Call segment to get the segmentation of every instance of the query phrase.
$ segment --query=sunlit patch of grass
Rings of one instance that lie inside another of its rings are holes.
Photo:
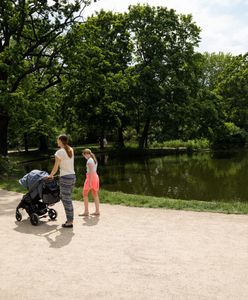
[[[14,191],[22,193],[26,193],[28,191],[21,185],[20,185],[17,179],[10,178],[9,177],[7,181],[5,180],[1,180],[0,178],[0,189],[6,189],[4,190]]]
[[[112,192],[104,190],[100,190],[100,199],[101,203],[117,204],[122,205],[137,207],[162,208],[181,210],[200,211],[216,212],[220,213],[235,214],[248,214],[248,203],[234,202],[229,203],[225,202],[213,202],[193,200],[188,200],[176,199],[164,198],[148,196],[139,195],[127,194],[120,192]],[[82,194],[81,196],[82,188],[74,188],[74,199],[78,200],[82,200]]]
[[[183,147],[188,149],[189,150],[194,150],[209,149],[210,147],[210,142],[206,139],[196,139],[194,140],[183,141],[181,140],[172,140],[159,143],[160,142],[154,142],[152,145],[153,148],[167,148],[165,147],[174,148],[181,148]]]
[[[211,212],[231,214],[248,214],[248,203],[236,202],[230,202],[230,203],[218,201],[214,202],[191,200],[173,199],[139,195],[130,194],[126,194],[121,192],[112,192],[101,189],[100,192],[100,203],[107,203],[115,205],[121,205],[137,207],[161,208],[165,209],[186,210],[186,211]],[[9,178],[9,180],[0,180],[0,188],[8,190],[23,193],[27,193],[26,189],[19,184],[18,180]],[[82,188],[75,187],[73,193],[73,199],[75,200],[82,201]],[[92,201],[92,198],[90,194],[90,201]]]

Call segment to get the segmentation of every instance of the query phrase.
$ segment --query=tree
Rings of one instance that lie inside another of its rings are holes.
[[[223,110],[225,113],[226,118],[226,122],[233,122],[237,126],[242,129],[248,130],[248,53],[244,54],[233,57],[230,62],[219,76],[218,84],[216,86],[216,93],[222,98],[223,104]]]
[[[218,104],[222,113],[222,121],[216,130],[213,135],[213,145],[219,147],[223,147],[244,146],[247,140],[248,122],[248,83],[248,53],[246,54],[232,57],[219,74],[217,81],[214,88],[214,92],[219,99]]]
[[[215,132],[219,130],[218,128],[222,126],[224,119],[223,106],[221,101],[221,97],[217,94],[215,90],[221,75],[232,59],[232,54],[217,53],[206,53],[202,54],[198,53],[195,58],[194,63],[190,65],[193,67],[195,74],[192,88],[195,90],[185,110],[184,119],[182,123],[184,126],[180,138],[186,139],[205,138],[212,140]]]
[[[168,116],[169,120],[164,123],[170,124],[167,129],[167,138],[179,138],[184,140],[200,138],[207,138],[212,140],[215,132],[219,131],[225,121],[224,107],[222,101],[222,97],[216,92],[216,88],[219,82],[222,73],[232,60],[232,55],[221,53],[203,53],[205,54],[196,53],[192,58],[191,63],[187,65],[187,76],[182,77],[177,85],[186,88],[188,101],[185,101],[178,106],[179,102],[174,103],[174,108]],[[174,134],[177,132],[176,137]]]
[[[198,138],[203,137],[208,138],[215,147],[224,147],[236,144],[239,145],[244,145],[245,141],[245,130],[247,130],[247,118],[248,114],[247,109],[247,60],[246,55],[234,56],[230,54],[218,53],[203,53],[200,62],[200,72],[198,78],[198,83],[199,89],[196,98],[191,101],[191,112],[194,119],[189,118],[185,119],[187,124],[190,128],[191,136]]]
[[[171,101],[173,92],[173,101],[183,102],[187,96],[187,90],[185,87],[181,88],[180,83],[182,77],[186,78],[187,72],[186,70],[191,61],[194,54],[194,47],[198,46],[200,29],[193,23],[191,15],[178,15],[175,11],[162,7],[151,7],[147,5],[137,5],[129,7],[128,17],[130,32],[133,41],[134,47],[133,63],[139,76],[138,90],[136,95],[138,123],[137,125],[139,137],[139,147],[142,148],[146,145],[150,128],[157,119],[162,107],[167,107]]]
[[[200,77],[199,78],[199,82],[201,86],[201,89],[207,89],[211,91],[211,90],[215,89],[220,79],[220,77],[223,72],[232,61],[233,57],[234,56],[229,53],[226,54],[222,52],[216,53],[209,53],[205,52],[202,56],[202,73]]]
[[[10,120],[15,112],[14,107],[19,105],[18,101],[22,101],[24,98],[18,96],[19,89],[21,84],[24,79],[32,75],[37,75],[38,81],[36,86],[32,87],[33,95],[39,94],[51,87],[59,83],[61,80],[60,76],[63,69],[60,59],[61,44],[59,42],[59,38],[75,21],[81,14],[85,6],[90,4],[91,1],[86,0],[64,1],[56,1],[33,0],[29,1],[23,0],[16,1],[6,0],[0,0],[0,89],[1,93],[0,100],[0,155],[7,155],[8,125]],[[79,11],[78,15],[74,14]]]
[[[64,60],[67,66],[67,73],[65,79],[65,84],[63,88],[64,100],[63,110],[71,109],[74,113],[80,128],[85,128],[89,135],[90,131],[94,131],[95,139],[100,138],[102,148],[103,146],[103,139],[106,133],[112,133],[118,129],[121,145],[121,130],[124,120],[128,113],[126,106],[126,98],[131,75],[128,71],[128,65],[131,60],[131,51],[125,16],[122,14],[102,11],[95,16],[88,18],[84,24],[77,24],[67,35],[67,44],[70,45],[64,52]]]

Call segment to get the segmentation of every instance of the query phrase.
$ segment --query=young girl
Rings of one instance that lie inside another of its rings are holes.
[[[73,188],[75,184],[76,178],[74,168],[74,153],[73,149],[68,144],[68,137],[62,133],[57,140],[57,144],[60,149],[55,153],[55,162],[52,170],[49,176],[51,179],[57,172],[60,168],[60,178],[59,182],[61,199],[65,210],[67,221],[61,226],[67,228],[72,228],[73,226],[74,213],[73,212],[73,206],[71,196]]]
[[[83,151],[83,155],[87,161],[86,166],[87,170],[86,177],[83,188],[83,192],[82,193],[84,201],[84,213],[79,215],[82,216],[87,216],[89,215],[88,202],[88,197],[89,191],[91,191],[95,204],[95,212],[90,215],[100,216],[99,205],[99,198],[98,194],[99,188],[99,178],[97,172],[97,161],[95,156],[91,151],[90,149],[84,149]]]

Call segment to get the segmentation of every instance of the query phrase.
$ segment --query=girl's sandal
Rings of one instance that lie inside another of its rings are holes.
[[[89,216],[89,213],[82,213],[84,214],[79,214],[79,216],[81,216],[85,217]]]
[[[91,213],[92,216],[100,216],[100,213]]]

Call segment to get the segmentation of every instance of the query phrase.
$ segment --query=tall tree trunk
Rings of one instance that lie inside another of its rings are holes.
[[[144,142],[145,148],[148,148],[148,133],[147,135]]]
[[[9,119],[10,119],[8,111],[4,106],[0,105],[0,155],[5,156],[9,155],[8,154],[8,131]],[[3,86],[7,84],[7,81],[8,77],[6,72],[3,72],[1,69],[0,74],[0,78],[1,86],[3,83]],[[1,92],[1,97],[7,98],[3,100],[4,102],[10,100],[11,99],[8,99],[10,95],[4,93],[6,92],[4,86],[3,89]],[[8,40],[4,42],[6,43],[6,46],[8,44]]]
[[[99,138],[99,142],[100,150],[103,150],[104,148],[104,135],[101,135]]]
[[[0,155],[5,156],[7,156],[8,152],[8,137],[7,139],[8,133],[9,116],[8,114],[1,106],[0,109]]]
[[[117,143],[119,148],[123,148],[125,147],[124,142],[123,132],[123,128],[121,127],[119,127],[118,130],[118,139]]]
[[[24,142],[25,152],[28,152],[28,137],[27,133],[24,133],[24,137],[22,138],[24,138]]]
[[[47,137],[43,135],[42,134],[39,138],[39,150],[42,151],[48,151],[48,144]]]
[[[150,118],[148,118],[145,123],[145,124],[142,134],[139,139],[139,147],[140,149],[144,149],[145,146],[145,144],[147,148],[148,133],[150,125]]]

